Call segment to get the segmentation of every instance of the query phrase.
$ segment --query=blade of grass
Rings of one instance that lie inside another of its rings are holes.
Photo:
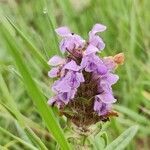
[[[63,132],[58,123],[51,108],[47,105],[45,97],[43,95],[32,78],[23,60],[23,58],[19,52],[19,48],[17,44],[18,43],[15,43],[13,38],[11,34],[3,24],[2,24],[1,28],[3,36],[8,43],[8,49],[10,53],[14,59],[21,75],[22,75],[24,83],[28,92],[31,97],[33,101],[36,105],[39,112],[44,120],[47,127],[52,134],[56,140],[60,145],[62,149],[67,150],[69,149],[69,145],[67,141],[64,136]]]
[[[9,136],[13,138],[14,139],[15,139],[27,147],[32,150],[39,150],[37,148],[32,145],[28,143],[16,136],[9,132],[5,129],[1,127],[0,128],[0,132],[4,133]]]
[[[33,142],[37,145],[38,145],[38,147],[42,150],[48,150],[44,144],[36,134],[28,127],[26,127],[25,130],[30,137]]]
[[[127,146],[128,146],[129,143],[133,138],[137,132],[138,131],[138,127],[139,126],[135,125],[133,126],[132,126],[126,130],[117,138],[104,149],[107,150],[122,150]]]
[[[0,144],[0,149],[3,150],[7,150],[9,149],[5,147],[1,145]]]
[[[25,127],[27,125],[31,127],[29,128],[37,129],[35,130],[43,135],[46,135],[50,137],[52,140],[52,138],[48,133],[46,130],[42,129],[39,125],[28,118],[26,118],[26,117],[22,115],[22,117],[24,121]],[[11,117],[17,120],[17,119],[12,109],[11,109],[6,105],[0,102],[0,106],[2,106],[2,108],[3,108],[8,112]],[[1,102],[1,98],[0,100]]]
[[[58,38],[55,31],[54,26],[50,17],[49,17],[48,13],[49,12],[45,13],[45,15],[47,18],[48,22],[50,25],[54,38],[55,42],[55,46],[56,52],[57,54],[62,55],[62,54],[59,50],[59,43]]]
[[[62,54],[60,50],[59,49],[59,41],[57,35],[55,31],[56,24],[56,20],[52,13],[51,14],[48,7],[48,3],[47,0],[40,0],[40,3],[43,8],[42,7],[43,11],[43,12],[46,18],[45,18],[51,30],[51,32],[54,38],[55,46],[54,44],[56,51],[57,54],[62,56]]]
[[[34,45],[33,44],[22,31],[18,28],[17,27],[7,16],[6,18],[8,21],[19,35],[24,41],[30,49],[32,53],[35,57],[36,58],[38,59],[45,68],[46,69],[48,70],[49,69],[49,65],[48,65],[46,60],[45,59],[41,54],[39,51],[41,51]]]
[[[42,6],[43,12],[47,20],[49,25],[50,25],[52,33],[54,37],[55,46],[56,52],[57,54],[62,55],[62,54],[59,50],[59,43],[57,35],[54,28],[56,24],[56,22],[54,18],[49,11],[48,7],[47,9],[48,4],[47,6],[47,1],[45,0],[44,1],[42,0],[40,2]]]
[[[12,97],[9,92],[6,84],[0,72],[0,81],[1,85],[0,83],[0,88],[4,97],[5,97],[6,105],[2,102],[0,100],[0,103],[9,113],[15,120],[17,120],[16,124],[18,121],[18,128],[19,130],[20,128],[19,133],[22,133],[23,134],[25,139],[29,142],[30,142],[28,138],[23,129],[25,125],[25,121],[23,119],[22,115],[17,108],[16,103],[14,102]]]
[[[78,25],[79,25],[79,21],[75,19],[79,18],[77,17],[76,17],[73,7],[70,1],[71,0],[66,0],[62,1],[58,0],[57,1],[59,5],[63,11],[65,17],[63,18],[66,19],[68,25],[69,24],[71,26],[77,31],[79,30]]]
[[[17,140],[13,140],[4,145],[5,148],[8,148],[15,145],[15,144],[19,142]]]
[[[6,105],[1,102],[2,105],[11,113],[13,117],[17,119],[22,126],[24,125],[24,120],[23,122],[22,116],[18,110],[17,111],[17,107],[10,94],[9,93],[7,86],[0,72],[0,81],[1,85],[0,83],[0,88],[5,98],[6,102],[7,105]]]
[[[10,116],[17,120],[17,118],[15,114],[14,113],[11,108],[10,108],[6,105],[0,101],[0,105],[8,112]],[[1,100],[1,99],[0,98],[0,100]]]
[[[15,119],[14,124],[16,128],[16,130],[20,138],[29,143],[33,143],[32,142],[25,131],[23,127],[21,127],[19,123],[18,124],[18,120],[17,122]]]
[[[140,115],[137,113],[131,110],[130,109],[123,106],[115,105],[115,109],[125,114],[126,115],[127,115],[134,120],[142,124],[149,125],[150,125],[150,121],[145,117],[141,115]]]

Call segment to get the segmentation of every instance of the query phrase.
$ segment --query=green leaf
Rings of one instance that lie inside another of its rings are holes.
[[[12,97],[9,92],[6,84],[4,80],[2,75],[1,74],[0,72],[0,84],[1,82],[0,86],[0,90],[1,90],[3,95],[5,99],[5,103],[7,104],[5,104],[1,102],[0,101],[1,106],[2,104],[4,108],[5,106],[5,108],[14,118],[18,120],[21,125],[24,125],[24,121],[23,121],[21,113],[19,112],[15,103],[12,98]]]
[[[138,127],[139,126],[135,125],[133,126],[132,126],[125,131],[117,138],[104,149],[107,150],[123,150],[129,143],[133,138],[137,132],[138,131]]]
[[[7,17],[8,22],[10,23],[15,30],[23,40],[29,48],[31,51],[33,55],[33,57],[34,55],[36,59],[37,58],[45,68],[46,69],[48,70],[49,69],[49,65],[48,65],[46,60],[45,59],[41,54],[39,51],[40,51],[26,36],[18,27],[17,29],[17,26]]]
[[[30,144],[26,142],[20,138],[7,131],[7,130],[1,127],[0,128],[0,132],[2,132],[9,136],[18,141],[27,147],[32,150],[39,150],[37,148]]]
[[[39,88],[34,81],[30,74],[22,56],[21,55],[19,51],[20,48],[14,40],[13,37],[6,27],[2,24],[1,27],[2,34],[8,44],[8,49],[15,61],[19,71],[22,76],[24,84],[25,84],[26,88],[34,103],[36,104],[37,108],[47,127],[52,134],[56,140],[60,145],[62,149],[67,150],[69,149],[69,145],[67,141],[64,136],[63,132],[55,117],[51,107],[48,107],[47,102],[46,104],[46,99],[42,93]]]
[[[131,118],[139,123],[146,125],[150,125],[150,121],[145,117],[141,115],[140,115],[132,110],[123,106],[115,105],[115,108],[116,110],[121,112],[127,115]]]
[[[101,136],[104,140],[106,146],[108,143],[108,137],[106,132],[103,132],[101,135]]]
[[[18,119],[14,113],[11,109],[12,108],[10,108],[6,105],[0,101],[0,105],[7,110],[7,111],[13,118],[17,120]]]
[[[97,150],[99,150],[100,146],[102,150],[103,149],[106,147],[106,146],[108,142],[108,137],[106,132],[100,132],[99,134],[95,136],[94,142],[97,148]]]
[[[64,15],[66,20],[70,27],[71,25],[77,32],[79,30],[78,25],[79,25],[79,21],[78,23],[76,19],[77,18],[79,17],[76,17],[76,12],[75,12],[71,3],[70,0],[66,0],[60,1],[62,0],[57,0],[58,5],[61,7],[62,11],[62,12]]]
[[[28,127],[26,127],[25,130],[33,142],[42,150],[48,150],[46,147],[37,135]]]
[[[8,150],[9,149],[5,147],[0,145],[0,149],[4,150]]]

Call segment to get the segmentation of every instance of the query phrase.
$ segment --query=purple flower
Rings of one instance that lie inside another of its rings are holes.
[[[59,56],[56,55],[52,57],[48,62],[49,65],[52,66],[56,66],[61,65],[65,63],[65,59],[64,59]]]
[[[116,100],[113,96],[112,88],[111,86],[116,83],[119,78],[118,76],[110,73],[109,73],[105,75],[104,75],[99,78],[98,86],[98,90],[99,94],[98,96],[101,100],[102,101],[105,103],[112,103],[116,101]]]
[[[84,78],[82,73],[79,72],[69,71],[62,79],[58,80],[54,83],[52,87],[53,91],[58,92],[67,92],[71,90],[72,89],[78,88],[79,87],[81,82],[84,82]]]
[[[113,57],[104,57],[103,60],[104,64],[105,64],[109,71],[114,71],[117,65],[117,64],[114,62]]]
[[[89,44],[88,47],[87,46],[85,53],[84,51],[85,55],[87,55],[94,54],[99,51],[99,49],[91,44]]]
[[[97,24],[99,23],[95,24],[90,32],[93,34],[95,34],[99,32],[102,32],[106,30],[106,26],[105,26],[101,24]]]
[[[53,84],[52,89],[56,94],[57,92],[57,97],[53,103],[58,101],[62,101],[63,103],[61,104],[66,104],[72,99],[73,99],[76,93],[78,87],[80,86],[81,82],[84,82],[84,78],[82,72],[80,72],[81,67],[77,65],[75,61],[73,60],[71,60],[71,61],[64,65],[62,69],[62,70],[66,70],[67,71],[63,77],[58,80]],[[56,76],[58,72],[57,68],[53,68],[49,73],[50,78],[51,77]]]
[[[65,59],[62,58],[56,55],[52,57],[48,62],[49,65],[51,66],[55,66],[55,67],[51,69],[48,73],[48,75],[50,78],[54,78],[57,77],[62,74],[61,71],[61,67],[59,66],[61,66],[65,63]]]
[[[56,97],[52,97],[52,98],[48,100],[48,104],[51,105],[55,104],[58,108],[61,108],[64,104],[61,100],[57,99],[59,98],[55,96]]]
[[[102,60],[97,56],[95,54],[91,54],[91,55],[84,56],[82,59],[81,63],[81,67],[85,69],[86,72],[93,72],[98,74],[101,75],[105,74],[107,72],[107,68],[104,64]]]
[[[57,93],[64,92],[69,92],[71,89],[70,84],[69,86],[68,82],[65,77],[62,78],[54,82],[54,84],[52,86],[52,90]]]
[[[58,35],[64,38],[62,40],[60,43],[60,48],[63,53],[67,51],[70,52],[72,52],[74,49],[83,48],[85,43],[85,39],[84,41],[79,35],[69,32],[71,31],[66,27],[61,27],[55,30]]]
[[[66,74],[65,79],[66,81],[71,88],[78,88],[79,87],[81,82],[84,82],[84,78],[82,73],[78,72],[70,71]]]
[[[99,24],[95,24],[92,29],[89,33],[89,43],[96,47],[100,50],[103,50],[105,48],[105,44],[101,38],[97,35],[96,35],[98,32],[102,32],[106,30],[106,26]]]
[[[58,77],[58,75],[60,71],[59,67],[54,67],[56,68],[52,68],[48,73],[48,75],[51,79],[52,78]]]
[[[73,99],[76,93],[77,89],[80,85],[81,82],[84,82],[84,78],[82,74],[83,73],[72,71],[68,71],[66,75],[61,80],[57,80],[52,87],[53,91],[57,93],[57,97],[56,101],[61,101],[65,104],[66,104],[72,99]]]
[[[115,74],[111,73],[107,73],[107,74],[102,76],[101,79],[101,83],[103,81],[104,82],[108,82],[108,83],[110,86],[114,84],[119,80],[119,76]]]
[[[75,71],[79,71],[81,68],[82,67],[78,66],[74,60],[72,60],[66,64],[63,68],[64,69]]]
[[[94,105],[94,111],[97,112],[98,115],[101,116],[105,115],[111,110],[112,104],[108,103],[108,104],[103,102],[99,99],[100,98],[96,96],[95,98]]]
[[[112,94],[111,92],[105,91],[104,92],[96,96],[98,98],[104,103],[111,104],[111,103],[115,103],[116,101],[116,100]]]
[[[63,102],[65,104],[67,104],[70,100],[74,98],[76,91],[76,89],[72,90],[68,91],[70,92],[64,92],[60,93],[57,95],[59,100]]]
[[[66,37],[71,35],[71,32],[69,28],[67,27],[62,27],[58,28],[55,30],[58,35],[62,37]]]
[[[49,60],[48,64],[54,67],[48,72],[48,76],[51,78],[57,77],[57,79],[52,86],[52,90],[56,95],[47,101],[49,105],[56,105],[66,117],[73,121],[76,125],[81,126],[82,122],[84,126],[92,123],[91,118],[93,119],[93,123],[97,122],[99,117],[101,120],[109,118],[109,114],[111,114],[112,110],[112,106],[116,101],[116,100],[113,94],[112,87],[119,79],[118,75],[114,74],[117,65],[122,64],[125,56],[121,53],[113,57],[108,57],[100,58],[97,54],[98,52],[103,50],[105,46],[103,41],[97,34],[106,30],[106,26],[99,24],[95,24],[89,33],[89,40],[85,42],[85,40],[77,34],[71,33],[70,29],[66,27],[61,27],[55,30],[58,35],[62,37],[60,44],[60,49],[63,53],[68,52],[65,54],[66,58],[62,58],[58,56],[54,56]],[[73,110],[74,112],[70,115],[68,112]],[[77,111],[78,113],[73,114]],[[66,113],[65,108],[67,111]]]

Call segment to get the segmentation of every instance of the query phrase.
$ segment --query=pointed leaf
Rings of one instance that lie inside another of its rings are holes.
[[[46,60],[45,59],[41,54],[39,51],[41,51],[34,45],[33,44],[25,35],[18,27],[17,29],[17,26],[7,17],[8,22],[10,23],[15,30],[24,41],[27,45],[31,51],[32,53],[35,57],[36,58],[41,62],[46,69],[49,69],[49,67]]]
[[[132,126],[125,131],[117,138],[104,149],[107,150],[123,150],[129,143],[133,138],[137,132],[138,131],[138,127],[139,126],[135,125],[133,126]]]
[[[27,90],[33,101],[36,104],[37,108],[37,109],[41,115],[41,116],[45,122],[46,125],[49,130],[60,145],[62,149],[67,150],[69,149],[69,146],[67,141],[64,136],[63,132],[58,123],[51,108],[52,107],[48,107],[45,97],[42,93],[38,86],[37,86],[29,72],[21,55],[19,51],[20,48],[14,40],[13,39],[12,41],[13,37],[6,27],[2,24],[1,27],[1,29],[3,36],[7,42],[8,44],[8,49],[10,53],[14,59],[19,71],[23,78],[23,81],[25,85]]]

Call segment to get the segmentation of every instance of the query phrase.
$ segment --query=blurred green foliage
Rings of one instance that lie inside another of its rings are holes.
[[[61,26],[69,26],[73,32],[76,32],[81,35],[86,39],[88,36],[88,32],[95,23],[101,23],[107,26],[107,31],[101,34],[106,44],[106,48],[101,55],[114,55],[119,52],[123,52],[126,58],[124,65],[117,69],[117,73],[120,77],[120,81],[114,87],[114,91],[115,95],[118,100],[117,104],[115,108],[119,113],[119,117],[111,120],[105,130],[108,134],[109,144],[122,133],[126,129],[132,125],[137,124],[139,125],[139,131],[135,138],[128,145],[126,149],[129,150],[148,150],[150,147],[150,120],[150,51],[150,18],[149,14],[150,2],[149,0],[74,0],[71,1],[67,0],[0,0],[0,74],[2,74],[0,82],[0,126],[19,138],[19,140],[5,133],[0,131],[0,149],[13,149],[18,150],[22,147],[24,149],[32,148],[41,149],[43,143],[50,149],[54,149],[59,148],[55,141],[51,137],[50,133],[46,129],[45,124],[39,114],[39,110],[35,106],[27,92],[25,86],[22,76],[15,65],[12,55],[9,53],[8,48],[9,42],[16,43],[19,47],[18,51],[21,56],[23,62],[28,69],[33,79],[42,91],[43,94],[47,99],[52,96],[50,89],[51,81],[47,76],[48,68],[45,62],[54,54],[60,54],[58,47],[58,39],[54,31],[55,28]],[[35,139],[31,131],[30,134],[35,141],[33,143],[24,130],[24,127],[20,127],[25,121],[37,136]],[[11,41],[7,41],[2,32],[2,23],[12,36]],[[9,17],[17,29],[15,30],[5,17]],[[20,115],[16,117],[21,117],[21,123],[12,116],[18,114]],[[37,137],[41,140],[41,145],[34,144],[39,140]],[[20,142],[20,138],[24,143]],[[97,143],[99,139],[97,138]]]

